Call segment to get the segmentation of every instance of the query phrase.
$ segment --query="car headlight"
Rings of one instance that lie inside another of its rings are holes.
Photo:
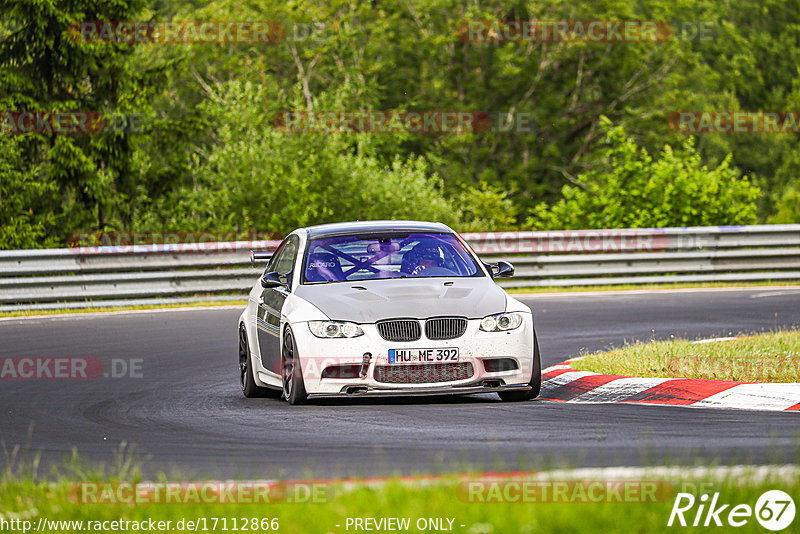
[[[488,316],[482,319],[480,325],[480,330],[489,332],[506,331],[512,330],[517,328],[522,324],[523,318],[522,314],[514,312],[506,312],[508,313],[497,314]]]
[[[309,328],[313,335],[320,338],[352,338],[360,336],[364,334],[363,330],[357,324],[349,322],[323,321],[308,321]]]

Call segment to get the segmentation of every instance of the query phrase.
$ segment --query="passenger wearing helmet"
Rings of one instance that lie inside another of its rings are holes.
[[[428,242],[421,242],[407,253],[408,265],[408,271],[411,276],[421,276],[426,269],[437,268],[443,268],[445,265],[445,257],[443,252],[438,245]]]

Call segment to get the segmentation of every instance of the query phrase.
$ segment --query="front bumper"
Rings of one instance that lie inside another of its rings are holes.
[[[497,386],[485,385],[481,384],[471,385],[444,387],[429,387],[393,389],[377,388],[373,389],[368,387],[362,390],[355,388],[345,388],[345,390],[337,393],[313,393],[308,395],[309,398],[359,397],[357,396],[377,397],[420,396],[451,395],[459,395],[483,393],[491,393],[505,391],[528,391],[532,388],[528,384],[516,385],[503,385]]]
[[[416,342],[394,342],[383,339],[374,324],[361,324],[365,334],[356,338],[323,339],[314,337],[309,331],[307,323],[292,324],[303,373],[305,387],[309,397],[428,395],[485,393],[512,390],[520,391],[528,389],[533,367],[533,320],[531,314],[524,314],[523,324],[515,330],[507,332],[484,332],[479,329],[480,320],[469,320],[465,333],[460,338],[440,341],[427,339],[424,335]],[[388,362],[389,349],[459,348],[459,363],[471,362],[473,374],[462,379],[436,382],[392,383],[376,380],[375,366],[391,365],[394,370],[407,364]],[[365,352],[372,355],[363,377],[357,373],[344,377],[324,378],[323,373],[327,367],[345,365],[362,367]],[[492,372],[487,370],[485,360],[501,359],[514,360],[517,368]]]

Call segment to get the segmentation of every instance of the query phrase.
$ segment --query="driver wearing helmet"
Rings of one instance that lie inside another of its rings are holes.
[[[444,254],[440,247],[434,244],[422,242],[416,245],[409,253],[409,263],[412,267],[409,273],[413,276],[420,276],[426,269],[436,267],[444,267],[445,263],[445,259]]]

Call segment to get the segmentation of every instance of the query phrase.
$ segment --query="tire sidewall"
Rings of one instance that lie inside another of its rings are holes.
[[[541,365],[538,338],[534,330],[534,349],[531,378],[528,384],[531,389],[527,391],[508,391],[499,393],[500,398],[504,401],[514,402],[531,400],[539,396],[541,389]]]
[[[246,370],[244,378],[244,382],[242,382],[240,376],[240,384],[242,392],[245,397],[253,397],[258,395],[258,392],[252,372],[252,360],[249,345],[249,341],[246,330],[243,325],[240,325],[240,339],[244,338],[244,349],[246,361]]]
[[[244,383],[242,383],[240,370],[240,388],[244,396],[248,398],[266,397],[279,398],[281,394],[281,390],[277,390],[269,387],[258,386],[255,381],[253,370],[253,361],[249,346],[249,339],[246,329],[243,324],[239,326],[243,333],[245,343],[245,347],[247,367],[244,379]]]
[[[286,398],[287,402],[291,405],[303,404],[307,398],[307,393],[305,387],[299,353],[295,339],[291,327],[287,326],[285,332],[284,336],[289,336],[291,340],[293,352],[293,369],[292,388],[291,395]],[[285,365],[282,365],[282,372],[285,372]]]
[[[539,346],[536,334],[534,334],[534,352],[532,376],[529,384],[532,389],[529,393],[531,394],[530,398],[532,399],[539,396],[541,388],[541,366]]]

